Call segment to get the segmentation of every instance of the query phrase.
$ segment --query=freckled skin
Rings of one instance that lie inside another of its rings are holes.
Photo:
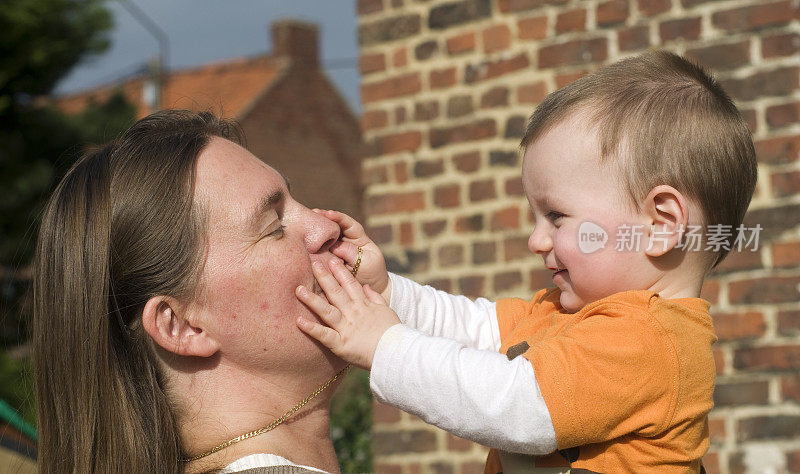
[[[326,262],[333,257],[328,247],[339,238],[339,229],[336,224],[306,208],[292,198],[281,175],[246,150],[226,140],[215,138],[199,156],[197,166],[196,199],[201,201],[208,214],[206,258],[200,284],[200,311],[211,323],[208,327],[224,345],[221,350],[231,363],[259,368],[277,365],[290,370],[298,370],[335,359],[334,365],[341,368],[345,363],[297,329],[295,321],[298,316],[314,318],[313,313],[295,298],[294,289],[301,284],[311,288],[315,282],[311,268],[312,260]],[[282,191],[286,198],[258,221],[258,229],[247,228],[258,201],[276,191]],[[282,232],[271,232],[281,225],[285,227]],[[234,319],[237,324],[224,324]]]

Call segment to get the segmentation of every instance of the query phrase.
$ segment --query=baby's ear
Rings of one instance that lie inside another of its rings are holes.
[[[649,241],[645,252],[647,256],[658,257],[665,254],[677,246],[680,241],[689,221],[689,210],[688,201],[684,195],[676,189],[668,185],[660,185],[653,188],[645,199],[643,204],[642,209],[649,219],[650,223],[647,233]]]

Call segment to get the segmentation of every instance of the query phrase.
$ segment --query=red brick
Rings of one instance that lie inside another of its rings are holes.
[[[757,129],[757,118],[755,110],[749,109],[740,109],[740,113],[745,121],[752,134],[756,133]]]
[[[435,100],[431,100],[429,101],[415,103],[414,121],[429,121],[435,119],[439,116],[439,103]]]
[[[712,444],[723,445],[727,437],[726,430],[726,420],[723,418],[709,418],[709,440]]]
[[[446,46],[447,50],[450,55],[456,55],[468,52],[474,51],[476,46],[475,32],[468,32],[451,37],[446,40]]]
[[[393,240],[393,233],[392,226],[388,224],[384,225],[376,226],[367,226],[365,230],[367,235],[375,242],[379,244],[388,243]]]
[[[713,305],[718,303],[719,297],[720,286],[718,281],[712,279],[710,280],[708,279],[704,281],[701,291],[700,297],[708,301]]]
[[[575,72],[571,72],[556,75],[556,88],[558,89],[563,87],[575,81],[588,74],[588,71],[579,71]]]
[[[771,27],[788,24],[794,18],[796,8],[792,6],[791,0],[785,0],[783,1],[764,3],[759,2],[754,5],[742,7],[724,11],[717,12],[712,15],[712,22],[715,27],[731,32],[751,31],[767,27]]]
[[[800,172],[796,171],[792,171],[788,172],[779,172],[771,174],[771,182],[773,194],[776,197],[786,197],[800,194]],[[797,264],[800,260],[795,260]]]
[[[371,83],[363,84],[361,88],[361,94],[362,102],[366,104],[372,102],[415,94],[421,91],[421,81],[418,73],[410,73]]]
[[[399,227],[399,243],[404,246],[409,246],[413,244],[414,240],[414,233],[412,224],[409,222],[402,222]]]
[[[446,226],[446,221],[442,219],[438,220],[430,221],[422,223],[422,229],[424,234],[428,237],[432,237],[441,234],[445,230]]]
[[[481,108],[493,108],[507,106],[508,104],[509,91],[507,87],[503,86],[499,86],[488,90],[481,96],[480,103]]]
[[[422,17],[418,14],[413,13],[405,15],[402,14],[391,17],[369,22],[360,22],[358,30],[358,41],[361,46],[365,47],[411,37],[418,34],[422,25]]]
[[[526,237],[512,237],[504,240],[503,243],[503,253],[505,261],[517,261],[532,256],[527,244],[529,239]]]
[[[800,335],[800,310],[790,311],[778,311],[778,332],[783,335],[794,336]]]
[[[506,59],[499,59],[494,61],[484,62],[467,66],[464,77],[466,83],[469,84],[490,79],[528,68],[529,64],[527,53],[521,53],[517,55]]]
[[[766,405],[768,402],[768,381],[749,381],[747,382],[735,382],[729,383],[717,382],[714,392],[714,403],[715,407],[748,405]]]
[[[800,277],[769,276],[756,279],[744,280],[731,282],[729,285],[729,299],[731,303],[736,304],[776,303],[798,301],[800,294],[798,287],[800,283]]]
[[[787,377],[783,377],[781,380],[781,393],[783,400],[797,403],[800,402],[800,375],[794,374]]]
[[[671,8],[671,0],[638,0],[638,9],[641,14],[645,16],[652,16],[669,11]]]
[[[498,5],[501,12],[505,13],[526,11],[539,8],[546,5],[558,5],[566,3],[569,0],[499,0]]]
[[[400,453],[408,453],[431,452],[436,451],[436,433],[428,429],[423,428],[419,429],[406,429],[391,431],[377,431],[372,434],[372,445],[373,451],[376,457]],[[383,473],[384,471],[376,469],[377,472]]]
[[[750,348],[742,348],[734,350],[734,368],[741,370],[796,370],[800,369],[800,345],[782,345],[778,346],[769,346]]]
[[[772,106],[767,108],[766,113],[766,117],[768,125],[773,128],[779,128],[794,124],[800,121],[800,102],[793,102],[790,103]]]
[[[506,195],[511,196],[524,196],[524,191],[522,183],[520,177],[514,177],[507,180],[505,184],[505,191]]]
[[[663,22],[659,25],[660,39],[664,42],[680,39],[694,40],[699,38],[701,30],[701,17],[695,18],[682,18]]]
[[[484,53],[491,53],[504,50],[510,46],[511,38],[511,32],[507,25],[495,25],[483,30],[482,35]]]
[[[372,405],[372,413],[373,423],[378,424],[385,424],[399,422],[401,418],[399,409],[380,403],[376,401]]]
[[[724,341],[759,338],[764,335],[766,328],[766,324],[762,313],[755,311],[748,311],[739,313],[725,313],[713,314],[713,319],[715,331],[720,341]]]
[[[649,30],[649,26],[637,26],[629,28],[620,28],[617,32],[618,44],[621,51],[632,51],[646,48],[650,46]]]
[[[556,25],[556,34],[562,34],[568,32],[578,32],[586,30],[586,21],[587,13],[585,9],[576,9],[561,13],[557,16]]]
[[[476,214],[468,216],[461,216],[456,219],[455,224],[455,229],[457,233],[477,232],[483,230],[483,215],[479,214]]]
[[[444,185],[436,187],[433,191],[433,200],[435,205],[444,208],[455,207],[460,205],[460,186],[456,183],[451,185]]]
[[[733,249],[718,266],[714,270],[714,274],[721,274],[736,271],[758,269],[763,267],[760,252],[758,251],[753,251],[749,248],[745,249],[740,250]]]
[[[375,472],[383,474],[402,474],[403,470],[403,464],[399,464],[383,462],[377,462],[374,466]]]
[[[725,357],[725,353],[723,349],[719,348],[712,349],[715,364],[716,374],[721,375],[725,373],[726,366]]]
[[[442,69],[432,70],[430,74],[430,89],[436,89],[445,88],[453,86],[456,82],[456,68],[453,67]]]
[[[394,177],[396,183],[402,184],[408,181],[408,169],[407,165],[405,161],[399,161],[394,164]]]
[[[383,10],[383,0],[358,0],[357,5],[357,10],[359,15],[367,15],[373,13],[379,12]]]
[[[444,172],[444,162],[440,159],[433,159],[429,160],[424,160],[416,161],[413,166],[413,173],[416,178],[426,178],[439,175]]]
[[[372,73],[386,70],[386,63],[384,55],[381,53],[375,53],[373,54],[369,54],[361,55],[359,62],[360,71],[363,76]]]
[[[548,90],[546,83],[540,81],[538,82],[532,83],[519,86],[517,90],[517,100],[522,103],[527,103],[538,104],[547,96]]]
[[[430,40],[432,41],[425,41],[414,48],[415,58],[419,61],[427,60],[434,56],[439,50],[439,46],[436,41]]]
[[[449,98],[447,104],[447,116],[450,118],[457,118],[472,114],[474,109],[471,95],[465,94],[463,95],[457,95]]]
[[[491,230],[498,230],[519,229],[520,224],[519,209],[518,207],[509,207],[493,213],[491,223]]]
[[[518,271],[512,271],[500,273],[494,276],[493,281],[494,291],[497,292],[507,291],[521,285],[522,281],[522,274]]]
[[[470,182],[469,189],[469,193],[470,201],[475,202],[496,198],[496,193],[494,181],[492,179]]]
[[[441,278],[443,279],[428,280],[425,284],[433,287],[438,290],[447,292],[452,294],[454,292],[453,287],[453,283],[451,279],[447,278]]]
[[[703,466],[706,470],[707,474],[719,474],[722,472],[720,468],[719,461],[719,457],[718,453],[712,452],[708,452],[703,456],[702,461]]]
[[[465,462],[461,464],[459,470],[459,474],[480,474],[484,473],[485,462],[472,461],[470,462]]]
[[[466,276],[458,279],[458,283],[463,295],[471,297],[476,297],[484,295],[486,293],[485,288],[485,276]]]
[[[360,122],[362,131],[367,131],[382,128],[388,126],[388,114],[383,110],[367,110],[361,115]]]
[[[369,196],[365,201],[366,215],[374,215],[411,212],[424,209],[425,205],[423,192],[419,191],[410,191],[412,192],[390,193]]]
[[[447,449],[450,451],[469,451],[472,447],[473,443],[468,440],[461,438],[447,432]]]
[[[777,57],[783,57],[792,56],[800,53],[800,36],[796,33],[787,33],[770,36],[763,36],[761,39],[761,53],[763,58],[767,59]]]
[[[766,164],[784,164],[796,161],[800,152],[800,136],[796,135],[786,136],[757,141],[755,142],[755,146],[758,160]]]
[[[497,134],[496,124],[494,120],[490,119],[484,119],[462,125],[440,128],[434,128],[429,131],[429,137],[431,148],[437,148],[450,144],[484,140]]]
[[[758,416],[750,418],[741,419],[737,421],[737,441],[776,439],[786,438],[790,440],[800,436],[800,415],[791,415],[775,414],[777,415]]]
[[[583,64],[593,62],[597,62],[605,60],[608,54],[608,42],[606,38],[595,38],[593,39],[585,39],[570,41],[543,47],[539,49],[538,56],[538,64],[540,69]]]
[[[422,142],[422,134],[418,131],[411,131],[385,136],[381,138],[381,147],[384,154],[388,154],[397,153],[405,151],[416,151],[420,146]]]
[[[392,54],[392,62],[394,67],[398,68],[406,66],[408,62],[408,56],[406,47],[402,46],[396,49]]]
[[[798,89],[798,67],[784,67],[771,70],[761,70],[749,76],[741,78],[732,78],[720,81],[724,88],[734,99],[741,101],[753,100],[760,97],[781,96],[787,96]]]
[[[773,244],[772,251],[772,256],[773,266],[777,268],[792,268],[797,267],[800,263],[800,242],[796,241],[792,241],[788,242],[777,242]],[[800,179],[799,175],[796,179]],[[798,174],[798,172],[793,173]]]
[[[519,38],[523,40],[537,40],[547,38],[547,28],[548,20],[546,16],[537,17],[527,18],[519,20],[517,24],[519,32]]]
[[[596,12],[596,20],[598,27],[610,26],[625,22],[629,14],[629,5],[627,0],[613,0],[598,4]]]
[[[704,66],[717,70],[726,70],[735,69],[750,63],[750,42],[746,40],[737,42],[720,44],[687,50],[686,55],[695,60]]]
[[[439,265],[443,267],[449,267],[462,264],[464,260],[464,249],[462,245],[458,244],[448,244],[450,245],[445,245],[440,248],[438,253]]]
[[[477,152],[468,152],[453,156],[453,161],[457,170],[466,173],[471,173],[477,171],[480,166],[480,154]]]
[[[478,265],[496,262],[496,243],[492,241],[490,242],[477,242],[472,244],[472,264]]]
[[[545,269],[538,269],[530,271],[530,289],[533,293],[541,289],[546,288],[554,287],[555,285],[552,280],[553,272],[549,270]],[[528,256],[532,255],[529,251]]]
[[[399,106],[395,108],[395,125],[400,125],[404,123],[406,121],[407,117],[406,108],[403,106]]]
[[[378,165],[376,166],[365,166],[363,172],[362,179],[365,185],[384,183],[388,183],[388,171],[385,165]]]

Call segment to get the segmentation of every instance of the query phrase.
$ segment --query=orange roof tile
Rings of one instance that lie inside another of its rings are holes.
[[[188,69],[173,71],[168,74],[163,91],[163,107],[196,110],[209,110],[228,117],[239,117],[248,110],[251,103],[280,76],[288,63],[286,59],[273,58],[267,54],[258,57],[229,60]],[[143,89],[146,82],[146,76],[138,76],[124,81],[102,86],[74,94],[54,98],[52,103],[67,114],[77,113],[83,110],[91,100],[103,102],[117,90],[122,90],[127,99],[138,108],[138,117],[143,117],[152,111],[143,100]]]

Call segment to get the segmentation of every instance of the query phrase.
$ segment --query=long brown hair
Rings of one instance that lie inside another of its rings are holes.
[[[193,202],[196,158],[213,135],[241,142],[238,127],[209,113],[164,110],[139,120],[115,142],[84,155],[63,178],[47,204],[42,220],[35,259],[33,353],[37,395],[40,473],[52,473],[183,472],[178,459],[183,455],[175,415],[151,340],[141,327],[141,312],[146,301],[155,295],[190,297],[195,292],[199,274],[204,236],[201,212]]]

